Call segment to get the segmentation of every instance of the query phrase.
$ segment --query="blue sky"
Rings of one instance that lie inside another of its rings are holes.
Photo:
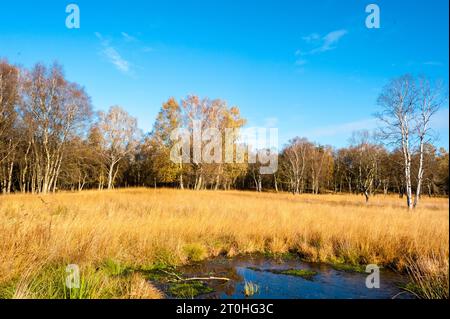
[[[448,86],[449,70],[448,0],[423,1],[389,0],[380,1],[342,0],[267,1],[261,0],[233,1],[228,0],[188,1],[55,1],[24,1],[3,2],[0,8],[0,57],[6,58],[12,63],[29,67],[38,62],[50,63],[55,60],[63,65],[68,79],[84,85],[96,109],[104,110],[113,105],[120,105],[139,119],[139,125],[145,132],[150,130],[161,104],[171,96],[180,99],[190,94],[226,99],[230,105],[238,105],[251,126],[277,126],[281,143],[295,136],[305,136],[314,141],[339,147],[346,146],[353,130],[376,128],[372,114],[377,111],[376,98],[389,79],[406,73],[423,74],[444,80]],[[434,123],[439,139],[436,144],[448,148],[449,143],[448,104],[437,115]],[[381,29],[367,29],[365,7],[370,3],[378,4],[381,11]],[[81,12],[81,29],[67,29],[65,7],[70,3],[77,3]]]

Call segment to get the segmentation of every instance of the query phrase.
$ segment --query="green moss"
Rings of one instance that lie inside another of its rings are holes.
[[[296,253],[292,252],[278,253],[274,253],[269,251],[265,251],[263,254],[263,256],[268,258],[282,260],[294,260],[299,258],[299,255]]]
[[[175,267],[162,263],[156,263],[154,264],[140,267],[135,270],[139,272],[144,275],[146,279],[157,282],[165,282],[171,279],[175,279],[175,275],[180,276],[181,274],[176,271]]]
[[[342,271],[351,272],[365,273],[365,267],[361,265],[343,264],[338,263],[330,265],[336,270]]]
[[[318,273],[314,271],[305,269],[289,269],[287,270],[272,270],[271,272],[273,273],[286,275],[300,277],[305,279],[312,280],[314,276],[316,276]]]
[[[151,281],[158,282],[165,282],[169,280],[172,280],[177,276],[171,275],[161,270],[156,269],[154,270],[149,270],[142,272],[145,278]],[[175,273],[178,275],[179,275],[179,273]]]
[[[214,290],[201,282],[196,281],[192,282],[176,283],[170,284],[168,291],[171,296],[184,299],[197,297],[197,296],[213,292]]]
[[[146,271],[171,271],[175,270],[175,266],[173,265],[172,265],[158,261],[158,262],[148,265],[143,265],[135,269],[137,270],[145,272]]]
[[[197,262],[202,260],[206,258],[207,257],[207,253],[205,247],[199,244],[193,243],[194,244],[189,244],[184,247],[183,250],[188,260],[193,262]]]

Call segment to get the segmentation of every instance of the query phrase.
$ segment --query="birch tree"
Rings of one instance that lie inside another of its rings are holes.
[[[443,86],[441,82],[432,84],[428,78],[421,76],[418,81],[418,90],[416,127],[415,128],[419,145],[419,166],[417,174],[417,184],[413,207],[416,207],[419,202],[423,180],[424,172],[424,161],[425,145],[431,142],[432,136],[431,119],[445,102],[446,99],[443,94]]]
[[[18,144],[17,117],[17,105],[20,99],[19,90],[19,70],[5,61],[0,61],[0,188],[3,193],[10,193],[12,185],[12,176],[16,154],[16,149]]]
[[[410,209],[413,207],[412,200],[411,169],[413,129],[413,123],[415,115],[415,108],[417,101],[417,93],[414,80],[410,75],[406,75],[399,78],[392,80],[383,90],[377,102],[382,108],[381,112],[377,114],[378,119],[385,124],[381,129],[381,133],[384,138],[390,141],[394,144],[400,146],[402,152],[404,164],[405,190],[407,201],[407,205]]]
[[[103,155],[108,174],[108,189],[112,189],[119,170],[120,162],[126,157],[134,152],[139,142],[138,139],[138,135],[137,120],[120,107],[118,106],[112,106],[106,114],[101,112],[99,115],[100,118],[98,127],[104,139],[104,151]]]
[[[304,138],[299,138],[297,137],[290,141],[287,147],[283,150],[281,155],[283,160],[282,163],[282,171],[284,174],[286,179],[289,180],[290,187],[293,194],[299,194],[303,192],[304,188],[306,168],[307,167],[308,157],[314,146],[310,143]]]
[[[407,201],[407,207],[411,209],[417,206],[419,200],[424,171],[423,161],[425,149],[424,145],[428,142],[431,137],[431,118],[437,111],[444,101],[441,86],[433,86],[425,77],[421,77],[418,82],[411,75],[405,75],[391,81],[383,90],[378,100],[378,102],[382,109],[376,116],[384,125],[380,130],[382,137],[401,149],[403,157],[403,163],[405,190]],[[417,174],[417,185],[414,198],[413,200],[412,178],[411,176],[412,156],[415,149],[419,154],[419,168]]]
[[[66,144],[71,137],[82,133],[91,113],[90,99],[78,84],[67,81],[64,77],[61,67],[56,64],[49,68],[38,63],[24,79],[24,93],[22,107],[22,117],[33,155],[33,190],[44,194],[56,190],[58,180],[64,155]]]
[[[370,142],[370,135],[368,131],[365,130],[353,133],[352,141],[353,145],[349,149],[349,155],[351,163],[350,166],[355,171],[351,173],[355,178],[358,191],[364,195],[367,203],[374,189],[374,183],[375,183],[380,165],[379,161],[383,150],[380,146]]]

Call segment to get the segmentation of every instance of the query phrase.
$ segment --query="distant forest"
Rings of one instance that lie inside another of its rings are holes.
[[[94,112],[89,97],[81,86],[66,79],[60,65],[47,66],[38,64],[29,70],[12,65],[5,60],[0,62],[0,189],[3,194],[23,192],[44,194],[61,190],[106,189],[137,186],[224,190],[235,189],[263,191],[282,191],[295,193],[338,193],[343,192],[364,194],[368,200],[371,195],[394,193],[408,197],[408,206],[416,205],[420,195],[449,195],[449,156],[447,150],[433,146],[431,118],[447,100],[443,92],[443,87],[424,78],[416,78],[406,75],[393,80],[381,91],[378,102],[381,111],[377,116],[383,128],[377,132],[355,131],[348,147],[340,148],[318,144],[303,137],[294,137],[279,152],[278,171],[271,175],[260,175],[259,164],[230,164],[174,163],[168,158],[174,142],[170,138],[170,132],[179,127],[191,128],[189,122],[193,119],[201,120],[204,127],[215,127],[222,131],[226,128],[243,128],[246,123],[238,107],[231,107],[223,100],[189,96],[180,101],[170,97],[162,106],[151,132],[142,135],[137,126],[137,120],[119,106],[112,106],[108,112]]]

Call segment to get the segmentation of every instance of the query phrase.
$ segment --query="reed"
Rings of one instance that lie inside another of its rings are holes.
[[[69,264],[77,264],[94,281],[85,287],[108,287],[108,282],[119,279],[115,272],[121,272],[121,267],[129,269],[151,268],[158,264],[179,265],[224,254],[230,256],[238,254],[259,253],[281,254],[291,252],[311,261],[354,265],[375,264],[410,273],[417,287],[427,292],[419,296],[426,298],[448,297],[449,203],[447,198],[423,198],[419,207],[413,212],[406,211],[404,200],[394,196],[374,196],[367,205],[360,195],[300,195],[230,191],[198,191],[138,188],[109,191],[90,191],[42,196],[20,194],[0,197],[0,293],[5,297],[25,297],[38,290],[33,282],[41,278],[60,278],[54,274]],[[130,288],[127,283],[121,291],[104,289],[101,294],[87,293],[77,297],[89,298],[137,296],[141,290],[147,298],[153,287]],[[46,288],[34,295],[38,297],[65,297],[65,293],[55,293]],[[122,266],[111,273],[104,269],[100,275],[94,269],[103,269],[109,260]],[[40,285],[53,285],[43,280]],[[440,278],[437,285],[431,278]],[[161,297],[156,291],[153,297]]]

